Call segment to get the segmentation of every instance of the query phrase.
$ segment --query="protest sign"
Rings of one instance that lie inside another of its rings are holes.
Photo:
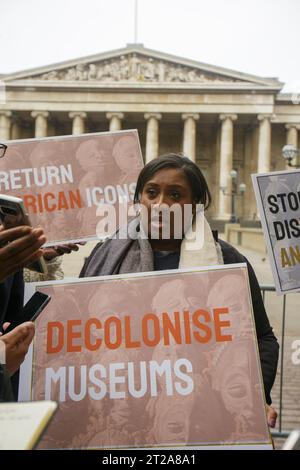
[[[12,141],[7,142],[8,147],[4,157],[0,161],[0,193],[23,198],[24,204],[33,226],[42,226],[48,240],[46,246],[69,241],[93,240],[97,238],[96,227],[104,214],[99,214],[99,208],[107,205],[116,209],[116,228],[118,228],[118,213],[120,204],[132,206],[137,177],[143,166],[137,130],[89,134]]]
[[[265,403],[246,264],[207,268],[122,275],[34,284],[32,290],[39,290],[51,296],[52,300],[36,321],[36,333],[32,350],[21,369],[20,400],[57,400],[60,404],[59,409],[40,444],[40,448],[176,448],[180,447],[195,448],[272,448],[266,417]]]
[[[300,171],[294,170],[290,171],[283,171],[252,175],[252,178],[266,244],[271,265],[277,293],[282,294],[300,291]]]

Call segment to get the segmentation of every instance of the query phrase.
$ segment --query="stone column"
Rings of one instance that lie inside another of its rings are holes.
[[[287,133],[286,144],[288,144],[292,145],[296,148],[298,149],[298,155],[293,159],[291,163],[294,165],[298,165],[299,159],[299,154],[300,150],[298,148],[298,130],[300,130],[300,125],[298,124],[286,124],[285,127],[287,129]],[[286,162],[286,169],[291,171],[291,167],[289,167]]]
[[[184,122],[183,145],[183,151],[184,155],[190,158],[194,163],[196,160],[196,123],[199,118],[199,114],[182,114],[182,118]]]
[[[122,119],[124,118],[124,114],[122,113],[107,113],[106,116],[109,121],[109,132],[118,131],[122,129]]]
[[[85,112],[71,112],[70,111],[69,116],[73,121],[72,124],[72,134],[75,135],[83,134],[85,131],[85,120],[87,116]]]
[[[12,124],[11,127],[11,140],[16,140],[21,138],[20,127],[19,123],[17,119],[18,118],[13,118]]]
[[[158,156],[159,142],[159,121],[161,118],[161,114],[157,113],[146,113],[144,116],[147,121],[146,144],[146,163],[147,163]]]
[[[220,158],[219,188],[227,186],[226,187],[226,195],[219,189],[219,197],[218,218],[224,220],[229,220],[231,216],[231,198],[230,194],[231,190],[231,181],[230,172],[233,168],[233,123],[237,118],[237,114],[220,114],[221,126]]]
[[[288,124],[284,126],[287,130],[287,135],[286,144],[288,144],[292,145],[296,148],[298,148],[298,130],[300,127],[300,126],[299,126],[295,124]]]
[[[35,138],[38,138],[47,137],[48,129],[48,124],[47,119],[49,116],[49,112],[43,111],[34,111],[30,114],[35,120]]]
[[[12,112],[10,111],[1,111],[0,114],[0,139],[7,140],[11,139],[10,138],[11,118]]]
[[[270,115],[258,115],[258,119],[260,123],[259,126],[259,131],[258,154],[258,165],[257,172],[262,173],[269,172],[271,164],[271,128]]]

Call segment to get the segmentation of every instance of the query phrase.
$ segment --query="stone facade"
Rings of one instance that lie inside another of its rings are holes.
[[[212,219],[226,221],[231,217],[231,187],[230,172],[234,167],[238,172],[238,183],[245,182],[247,186],[246,194],[237,198],[237,212],[240,219],[254,220],[258,218],[251,180],[251,173],[285,169],[285,163],[281,155],[281,149],[287,142],[299,147],[300,113],[300,100],[280,92],[284,84],[273,78],[263,78],[189,60],[147,49],[140,45],[129,45],[125,48],[94,56],[0,77],[6,86],[6,101],[0,104],[0,139],[6,140],[138,128],[142,150],[146,163],[160,154],[168,152],[183,152],[200,166],[208,180],[213,196],[213,203],[209,213]],[[220,190],[220,186],[226,186],[225,194]]]

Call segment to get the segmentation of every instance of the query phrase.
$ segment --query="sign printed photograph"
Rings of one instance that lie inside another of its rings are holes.
[[[137,130],[111,132],[39,139],[9,141],[5,155],[0,161],[0,193],[22,198],[27,212],[33,226],[41,226],[47,235],[47,245],[69,241],[96,239],[96,227],[101,218],[97,214],[97,208],[105,204],[113,206],[118,214],[120,204],[132,205],[137,177],[143,165]]]
[[[300,170],[286,171],[252,175],[256,198],[260,213],[261,221],[265,239],[272,268],[277,293],[281,294],[300,291]]]
[[[124,448],[196,446],[249,446],[253,448],[272,448],[266,417],[265,404],[246,265],[234,265],[227,267],[135,275],[111,276],[104,278],[89,278],[72,282],[60,281],[35,285],[35,289],[50,295],[52,299],[36,322],[36,330],[31,364],[32,377],[28,387],[32,400],[58,400],[59,409],[39,445],[39,449],[74,448]]]

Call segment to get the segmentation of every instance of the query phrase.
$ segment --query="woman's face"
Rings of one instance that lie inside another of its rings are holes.
[[[140,202],[147,210],[146,217],[144,214],[144,219],[147,218],[147,221],[143,220],[143,209],[142,212],[142,223],[147,226],[149,237],[150,239],[153,231],[158,234],[157,238],[161,239],[164,238],[163,228],[169,228],[170,239],[178,238],[176,234],[180,232],[183,237],[184,218],[184,212],[188,207],[185,205],[190,205],[190,210],[193,203],[192,191],[188,181],[183,171],[179,169],[167,168],[155,173],[146,183],[142,191]],[[174,205],[176,203],[176,213],[181,213],[181,217],[174,216],[172,210],[170,213],[169,222],[163,220],[162,212]],[[165,226],[169,223],[169,227]]]

